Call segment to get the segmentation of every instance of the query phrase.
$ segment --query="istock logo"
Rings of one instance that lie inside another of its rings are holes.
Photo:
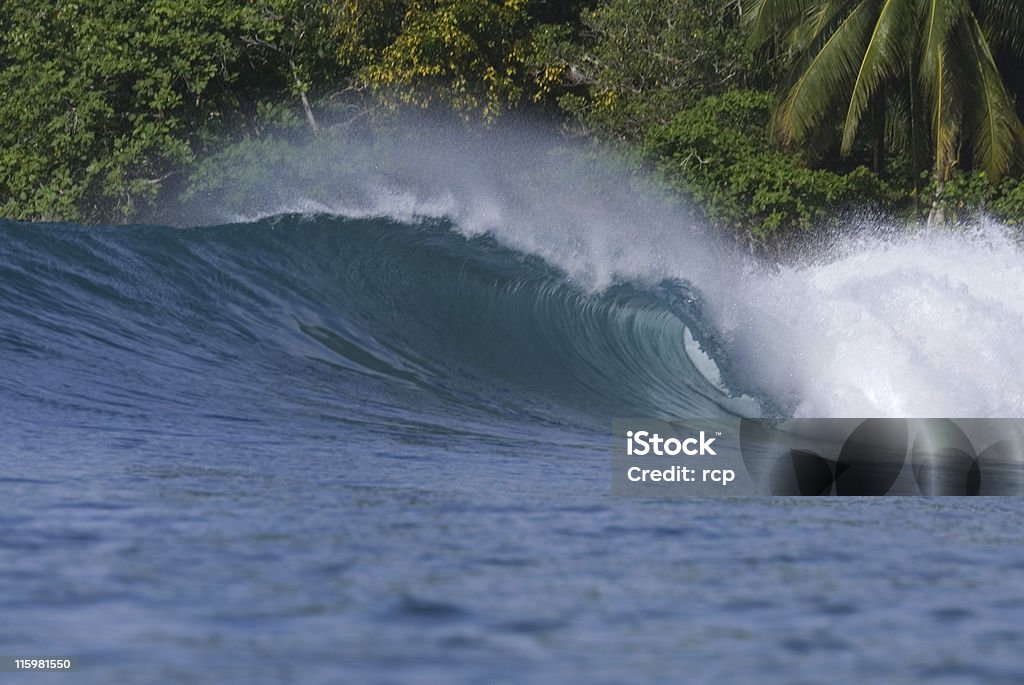
[[[717,456],[712,444],[716,438],[707,438],[705,431],[700,431],[698,437],[692,437],[680,440],[674,437],[664,439],[657,433],[642,430],[640,431],[627,431],[627,456],[676,456],[681,453],[688,456]]]

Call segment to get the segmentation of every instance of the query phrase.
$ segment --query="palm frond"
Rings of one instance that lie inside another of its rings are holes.
[[[905,91],[893,89],[887,96],[885,114],[885,139],[896,148],[909,148],[911,144],[911,133],[913,113],[913,105]]]
[[[967,46],[972,58],[970,63],[974,72],[973,85],[977,95],[977,106],[969,110],[968,121],[976,164],[985,170],[995,183],[1006,173],[1012,163],[1014,154],[1022,140],[1024,129],[1017,115],[991,52],[989,44],[978,20],[972,15],[961,27],[963,42]]]
[[[841,152],[851,153],[860,124],[866,114],[885,106],[884,133],[885,139],[909,151],[916,167],[925,169],[930,155],[936,174],[945,180],[958,163],[961,143],[970,143],[976,165],[997,179],[1009,169],[1015,158],[1024,158],[1024,128],[995,58],[1005,67],[1024,55],[1024,0],[755,0],[743,18],[755,45],[769,41],[788,51],[793,69],[780,89],[783,95],[773,112],[771,127],[784,144],[798,142],[810,148],[835,130],[821,124],[835,115],[842,125]]]
[[[964,62],[949,57],[948,43],[941,47],[935,66],[934,85],[930,92],[932,115],[932,135],[934,142],[934,171],[941,179],[946,180],[956,161],[958,145],[962,126],[960,90],[963,80],[957,67]]]
[[[872,33],[864,52],[850,98],[843,130],[841,149],[847,155],[852,148],[859,121],[872,96],[880,84],[889,78],[896,76],[905,66],[908,53],[907,36],[914,26],[914,0],[884,0]]]
[[[1024,57],[1024,3],[1019,0],[987,0],[977,3],[976,15],[990,46],[1008,46],[1019,56]]]
[[[940,73],[938,65],[941,51],[945,48],[951,30],[958,20],[970,9],[965,0],[922,0],[921,12],[924,32],[923,34],[921,59],[922,65],[921,74],[925,88],[930,88],[934,85],[933,78]]]
[[[759,47],[781,31],[795,23],[805,15],[815,0],[754,0],[742,17],[742,22],[747,31],[750,47],[755,48]]]
[[[858,0],[819,0],[811,4],[804,20],[795,25],[792,30],[787,36],[786,42],[792,54],[800,54],[806,52],[828,29],[836,24],[838,18],[849,14],[858,3]]]
[[[861,0],[824,41],[789,90],[773,121],[773,127],[786,142],[800,141],[806,137],[808,131],[819,123],[838,93],[846,92],[855,78],[857,69],[872,27],[873,19],[870,9],[873,4],[872,0]]]

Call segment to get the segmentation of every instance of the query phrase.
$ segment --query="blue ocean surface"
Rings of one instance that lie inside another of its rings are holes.
[[[0,223],[0,655],[77,657],[75,673],[6,674],[10,682],[69,683],[896,683],[1024,683],[1024,505],[1020,498],[700,498],[652,500],[611,496],[611,419],[624,416],[724,417],[754,410],[784,414],[939,412],[958,406],[975,415],[1017,413],[1019,349],[1008,346],[1020,304],[999,278],[1019,278],[1020,256],[986,251],[992,268],[966,285],[927,261],[969,263],[973,254],[953,247],[876,249],[870,263],[895,265],[869,275],[856,255],[815,271],[777,271],[744,293],[765,319],[737,310],[740,297],[718,297],[707,279],[615,277],[590,285],[527,240],[463,231],[446,219],[289,215],[192,228]],[[939,373],[949,351],[963,352],[945,325],[962,330],[980,362]],[[929,334],[915,338],[901,330],[909,306],[928,313]],[[699,256],[683,256],[679,272],[698,269]],[[862,366],[858,374],[837,361],[853,356]],[[902,378],[906,398],[882,382]],[[927,384],[940,375],[948,395]],[[782,294],[812,293],[811,304]],[[910,264],[899,249],[925,256]],[[928,303],[949,305],[939,317]]]

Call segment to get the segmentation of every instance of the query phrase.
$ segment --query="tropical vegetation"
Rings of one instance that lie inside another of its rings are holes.
[[[755,0],[745,18],[754,46],[771,42],[792,65],[782,84],[783,98],[773,115],[772,128],[783,143],[828,144],[830,129],[838,136],[842,155],[851,154],[858,133],[866,128],[878,151],[874,167],[879,171],[888,141],[899,146],[917,168],[931,167],[936,195],[931,220],[942,220],[941,193],[957,167],[982,170],[992,181],[1000,181],[1020,157],[1024,131],[1013,100],[1001,74],[996,55],[1002,50],[1024,57],[1024,5],[1017,0],[863,0],[859,2],[837,2],[833,0]]]
[[[945,225],[987,213],[1009,223],[1024,223],[1024,102],[1024,5],[1017,0],[379,0],[3,0],[0,11],[0,216],[24,220],[124,221],[145,219],[155,208],[208,182],[210,156],[273,149],[273,141],[311,139],[325,133],[361,135],[384,127],[392,113],[415,107],[444,113],[471,126],[500,126],[503,118],[527,115],[590,141],[621,147],[720,227],[756,249],[811,232],[858,208]]]

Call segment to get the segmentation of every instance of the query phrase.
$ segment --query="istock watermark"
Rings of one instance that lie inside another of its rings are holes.
[[[657,433],[644,430],[638,431],[627,431],[627,455],[632,456],[646,456],[650,454],[657,456],[675,456],[682,453],[689,456],[706,455],[717,456],[712,445],[716,438],[707,438],[704,430],[699,432],[699,438],[694,437],[681,439],[672,437],[666,439]]]
[[[1024,495],[1024,419],[800,419],[778,420],[729,418],[670,420],[640,418],[613,420],[612,490],[615,495],[668,497],[687,496],[748,496],[752,495],[819,496],[941,495],[945,496]]]

